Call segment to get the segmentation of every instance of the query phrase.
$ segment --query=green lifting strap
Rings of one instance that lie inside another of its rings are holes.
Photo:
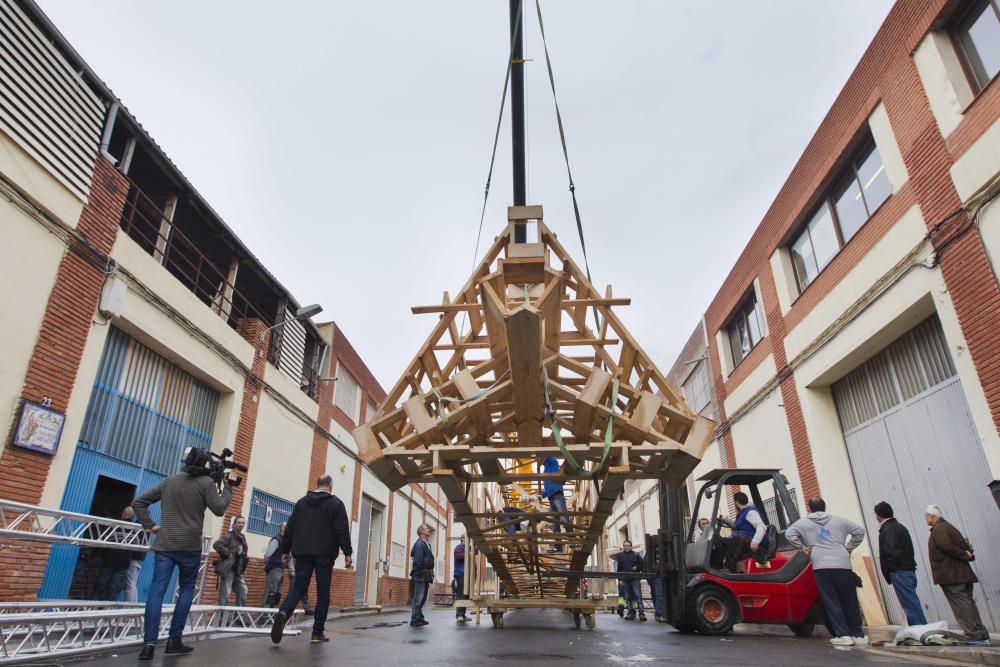
[[[554,418],[554,412],[551,407],[551,402],[549,397],[547,373],[543,365],[542,371],[546,414],[549,421],[550,428],[557,444],[564,457],[577,472],[587,474],[595,475],[606,460],[610,451],[612,440],[614,411],[617,403],[619,384],[619,378],[615,377],[613,383],[611,401],[605,436],[605,444],[602,456],[597,468],[592,471],[588,471],[579,464],[566,447],[561,434],[561,430]]]

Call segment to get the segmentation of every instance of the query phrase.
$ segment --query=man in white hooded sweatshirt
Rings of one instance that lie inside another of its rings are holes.
[[[808,500],[809,514],[791,525],[786,531],[785,536],[789,543],[805,552],[810,558],[828,623],[835,636],[830,641],[837,646],[868,645],[868,640],[863,632],[861,614],[856,588],[856,579],[851,566],[851,553],[864,539],[865,531],[863,527],[847,519],[826,513],[826,503],[821,497]]]

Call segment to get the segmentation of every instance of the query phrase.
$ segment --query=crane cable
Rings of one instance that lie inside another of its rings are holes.
[[[548,48],[540,4],[540,0],[535,0],[538,21],[545,57],[548,77],[552,94],[563,155],[566,167],[576,224],[581,245],[587,279],[593,285],[579,207],[575,191],[575,186],[571,170],[563,122],[556,92],[552,65]],[[601,327],[597,306],[592,306],[593,314],[597,332],[599,336]]]

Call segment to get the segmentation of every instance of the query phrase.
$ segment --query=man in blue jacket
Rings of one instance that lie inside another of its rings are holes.
[[[551,481],[545,480],[543,484],[543,490],[542,497],[548,500],[551,512],[567,512],[567,507],[562,482]],[[543,473],[556,473],[560,471],[560,462],[554,457],[547,457],[542,461]],[[558,517],[553,523],[553,532],[557,533],[561,532],[560,524],[565,524],[567,532],[573,532],[572,520],[568,517]],[[562,552],[564,546],[560,543],[555,545],[549,552]]]
[[[634,620],[638,609],[639,621],[646,621],[641,589],[641,580],[637,578],[627,578],[623,580],[626,603],[628,612],[624,620]],[[641,572],[645,570],[644,558],[634,550],[631,541],[626,540],[622,546],[622,550],[616,557],[617,565],[616,572],[629,573]]]
[[[422,608],[426,600],[430,584],[433,582],[435,560],[429,541],[434,532],[433,528],[425,524],[418,528],[418,539],[414,544],[411,550],[411,614],[410,627],[418,627],[429,624],[423,614]]]

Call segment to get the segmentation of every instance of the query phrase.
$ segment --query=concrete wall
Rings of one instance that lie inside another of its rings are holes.
[[[0,340],[0,357],[5,361],[0,367],[0,407],[5,415],[13,415],[20,399],[25,376],[60,263],[66,251],[66,245],[44,229],[42,225],[4,197],[0,197],[0,222],[4,241],[0,246],[0,283],[6,287],[0,317],[4,333]],[[49,173],[35,162],[4,134],[0,132],[0,173],[38,202],[43,202],[53,215],[69,226],[76,227],[84,203]],[[5,437],[0,443],[0,453],[8,445]]]

